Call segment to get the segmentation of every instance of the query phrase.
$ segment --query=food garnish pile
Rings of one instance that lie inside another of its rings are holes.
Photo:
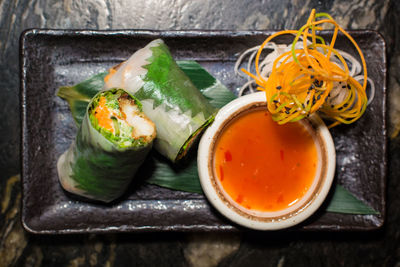
[[[281,124],[297,121],[318,111],[323,117],[332,121],[331,127],[342,123],[349,124],[359,119],[365,111],[374,94],[374,86],[371,80],[367,78],[367,69],[363,53],[354,39],[327,13],[316,13],[313,9],[306,24],[298,30],[286,30],[278,32],[270,36],[259,46],[247,50],[239,59],[236,65],[236,72],[244,58],[250,54],[247,71],[245,68],[240,69],[250,77],[249,82],[242,87],[240,94],[248,87],[252,90],[252,84],[256,84],[258,90],[265,91],[268,104],[268,109],[274,120]],[[334,48],[339,32],[343,34],[354,46],[361,60],[361,65],[352,55]],[[322,30],[325,23],[333,26],[332,39],[328,42],[316,33]],[[281,35],[293,35],[294,39],[291,45],[278,45],[270,41]],[[261,53],[268,48],[274,51],[261,61]],[[371,85],[370,96],[367,97],[366,90],[368,81]],[[251,73],[250,68],[254,61],[256,74]]]

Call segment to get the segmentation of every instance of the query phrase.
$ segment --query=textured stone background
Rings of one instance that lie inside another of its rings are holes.
[[[47,0],[0,0],[0,98],[3,102],[0,106],[0,195],[1,202],[0,217],[0,266],[237,266],[400,266],[400,200],[398,196],[400,185],[397,175],[400,170],[400,142],[397,134],[400,129],[400,77],[400,31],[399,22],[400,2],[395,0],[376,1],[372,0],[335,0],[319,1],[315,0],[215,1],[188,1],[180,0],[170,1],[140,0],[136,1],[120,0],[113,1],[101,0]],[[302,25],[312,8],[329,13],[346,29],[377,29],[387,41],[389,75],[388,79],[389,105],[389,157],[388,198],[387,224],[380,231],[355,233],[294,233],[240,234],[147,234],[56,236],[35,236],[25,233],[20,224],[19,216],[20,200],[20,149],[18,40],[21,32],[28,28],[87,29],[150,29],[165,30],[188,29],[207,29],[252,30],[297,28]]]

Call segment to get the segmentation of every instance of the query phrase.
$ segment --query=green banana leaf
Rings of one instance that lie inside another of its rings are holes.
[[[195,193],[203,193],[198,177],[197,162],[195,158],[188,160],[184,166],[174,166],[161,157],[156,155],[154,155],[147,160],[149,161],[145,166],[153,166],[154,170],[149,178],[145,179],[148,183],[164,187],[175,190],[185,191]],[[377,211],[365,204],[360,200],[358,199],[342,186],[336,183],[333,188],[332,198],[328,199],[328,202],[324,211],[330,212],[348,214],[354,214],[373,215],[380,214]]]
[[[103,88],[104,84],[104,78],[109,72],[102,72],[91,77],[84,81],[73,86],[64,86],[60,87],[57,93],[58,96],[66,100],[69,104],[70,109],[74,120],[78,126],[80,126],[85,115],[87,107],[92,98]]]
[[[147,173],[146,178],[147,183],[175,190],[196,193],[203,193],[198,177],[196,156],[194,151],[179,165],[173,164],[153,150],[137,173]],[[178,65],[192,81],[193,83],[208,100],[214,106],[219,108],[236,98],[236,96],[195,61],[177,61]],[[64,87],[60,88],[59,94],[69,102],[72,114],[76,122],[80,125],[81,117],[81,108],[86,109],[85,101],[90,101],[91,95],[97,93],[98,88],[102,88],[103,83],[103,79],[107,72],[100,73],[77,85],[69,87]],[[379,214],[373,209],[354,197],[351,193],[341,186],[336,184],[332,197],[326,207],[326,211],[330,212],[354,214]],[[148,171],[151,167],[151,172]]]
[[[362,214],[366,215],[371,214],[376,215],[380,213],[362,202],[353,195],[342,186],[337,183],[332,189],[334,190],[332,198],[327,206],[326,211],[331,212],[339,213],[356,214]]]

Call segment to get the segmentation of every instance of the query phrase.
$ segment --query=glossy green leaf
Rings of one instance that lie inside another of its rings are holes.
[[[377,211],[365,204],[354,196],[350,192],[340,185],[336,184],[332,189],[334,190],[333,195],[325,211],[338,213],[357,214],[380,214]]]
[[[192,81],[193,83],[200,91],[209,101],[214,107],[220,108],[231,101],[237,97],[223,85],[220,81],[216,79],[195,61],[179,61],[178,64],[185,73]]]
[[[147,167],[152,168],[150,175],[146,180],[147,183],[154,184],[163,187],[175,190],[196,193],[203,193],[198,176],[197,165],[196,157],[193,155],[185,158],[185,162],[181,162],[178,164],[173,164],[168,161],[160,155],[154,152],[147,161],[145,168]]]
[[[72,86],[61,86],[56,95],[64,99],[68,102],[70,107],[71,113],[75,121],[78,126],[81,124],[86,111],[87,106],[92,98],[103,88],[104,82],[104,78],[109,72],[103,72],[95,75],[82,82]]]

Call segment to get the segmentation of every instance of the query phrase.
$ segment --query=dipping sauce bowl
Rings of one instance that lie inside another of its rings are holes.
[[[324,123],[317,115],[313,115],[300,121],[279,125],[272,120],[267,108],[265,93],[259,92],[237,98],[222,108],[218,113],[213,123],[206,131],[200,140],[198,154],[198,168],[201,185],[206,196],[212,205],[222,214],[233,222],[245,227],[258,230],[276,230],[291,227],[309,218],[321,205],[325,199],[331,187],[334,176],[336,160],[335,150],[332,138],[328,129]],[[254,121],[253,125],[249,124],[250,119]]]

